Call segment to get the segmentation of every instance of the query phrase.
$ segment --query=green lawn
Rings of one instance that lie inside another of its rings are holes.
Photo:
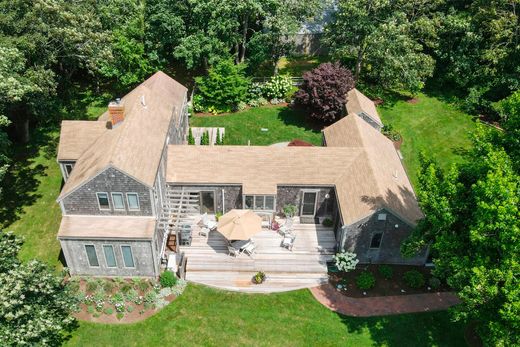
[[[419,166],[418,157],[419,152],[423,151],[437,160],[444,169],[448,168],[454,163],[460,162],[464,156],[464,152],[470,145],[469,133],[475,129],[475,123],[470,115],[464,113],[453,106],[437,98],[428,96],[420,93],[417,104],[410,103],[405,100],[390,100],[378,108],[383,123],[392,125],[402,136],[404,140],[401,149],[406,167],[412,182],[416,183],[417,171]]]
[[[294,77],[301,77],[304,73],[313,69],[322,63],[331,61],[325,56],[303,56],[299,57],[282,57],[278,63],[279,73],[282,74],[288,74]]]
[[[83,322],[67,345],[74,346],[109,346],[113,345],[136,346],[272,346],[393,346],[397,347],[444,346],[464,346],[463,327],[458,324],[450,323],[446,312],[442,312],[370,318],[354,318],[341,316],[322,306],[312,296],[308,290],[266,295],[261,294],[251,295],[220,291],[200,286],[190,285],[182,296],[156,315],[140,323],[125,325],[107,325]]]
[[[322,136],[319,128],[307,122],[305,116],[301,113],[284,106],[264,106],[266,107],[251,108],[244,111],[222,116],[193,116],[190,120],[190,125],[194,127],[225,127],[225,140],[226,144],[240,145],[247,145],[249,140],[251,145],[268,145],[279,142],[290,141],[294,139],[300,139],[312,143],[316,145],[320,145]],[[267,132],[260,131],[263,128],[268,128]]]

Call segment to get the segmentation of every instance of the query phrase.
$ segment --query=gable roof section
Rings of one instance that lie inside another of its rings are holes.
[[[347,94],[347,101],[346,106],[348,115],[352,113],[358,115],[363,112],[375,122],[382,127],[383,124],[379,116],[375,106],[374,102],[367,97],[365,95],[355,88],[352,88]]]
[[[102,121],[80,121],[64,120],[61,124],[60,138],[58,147],[57,160],[62,161],[71,160],[76,161],[85,151],[90,146],[105,132],[107,131],[106,122]]]
[[[125,109],[125,120],[113,129],[106,131],[79,157],[71,174],[63,188],[58,200],[62,199],[83,184],[108,167],[112,166],[149,187],[153,186],[160,161],[163,148],[171,121],[178,121],[182,109],[186,88],[165,74],[159,71],[122,98]],[[99,118],[99,120],[108,120],[108,111]]]
[[[345,168],[345,173],[336,186],[340,205],[347,207],[341,209],[344,220],[354,222],[368,215],[370,211],[375,211],[385,207],[409,223],[413,224],[423,216],[419,208],[414,191],[400,159],[391,141],[355,114],[350,114],[324,130],[325,142],[329,148],[342,148],[347,151],[354,150],[360,150],[364,153],[358,157],[356,162]]]

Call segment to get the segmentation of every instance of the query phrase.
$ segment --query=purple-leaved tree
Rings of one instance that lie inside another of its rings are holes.
[[[346,93],[356,85],[351,71],[337,63],[323,63],[311,71],[307,72],[303,75],[303,83],[300,88],[295,94],[295,104],[302,107],[308,111],[310,116],[323,121],[327,123],[331,123],[341,118],[344,114],[344,108],[346,101]]]

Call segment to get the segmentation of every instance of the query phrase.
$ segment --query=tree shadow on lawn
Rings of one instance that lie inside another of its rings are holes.
[[[55,148],[57,140],[49,129],[41,129],[34,132],[29,143],[21,145],[15,145],[13,160],[7,173],[2,183],[2,194],[0,197],[0,227],[6,227],[19,219],[19,215],[23,212],[23,208],[33,204],[42,196],[35,193],[40,183],[39,177],[45,176],[46,166],[40,163],[35,165],[35,161],[39,156],[40,149],[44,150],[44,155],[47,159],[51,157],[55,154]]]
[[[361,334],[366,330],[370,335],[374,346],[402,347],[441,346],[462,346],[466,345],[464,337],[464,324],[451,322],[448,311],[438,311],[436,312],[430,312],[411,314],[405,314],[375,317],[351,317],[338,314],[349,333],[356,333]]]
[[[293,107],[287,106],[282,108],[281,108],[278,114],[278,118],[287,126],[295,126],[314,133],[320,133],[322,129],[329,125],[318,121],[311,119],[304,110],[295,108]]]

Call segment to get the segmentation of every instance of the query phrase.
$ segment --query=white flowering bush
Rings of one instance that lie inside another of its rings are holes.
[[[336,267],[341,271],[348,272],[355,269],[357,264],[359,263],[359,261],[356,254],[351,252],[346,252],[343,250],[332,257],[335,262]]]
[[[187,285],[187,282],[183,279],[178,279],[178,280],[175,286],[170,289],[172,289],[172,293],[176,296],[180,296],[182,294],[185,289]]]
[[[69,314],[75,300],[65,288],[62,276],[57,276],[44,263],[34,260],[24,263],[18,261],[17,254],[21,245],[18,239],[9,234],[0,232],[0,279],[0,342],[1,346],[19,346],[23,345],[32,346],[57,346],[62,344],[67,333],[74,329],[74,320]],[[15,256],[3,263],[3,257],[10,254]]]
[[[284,99],[287,93],[291,90],[292,86],[292,81],[290,76],[284,75],[279,75],[273,76],[270,80],[262,85],[262,95],[269,100],[276,99]]]

